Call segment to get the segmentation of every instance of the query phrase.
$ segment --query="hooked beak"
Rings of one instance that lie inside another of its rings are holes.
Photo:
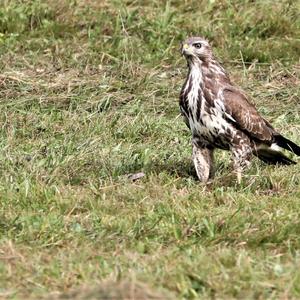
[[[181,50],[181,54],[184,54],[182,55],[187,54],[189,53],[190,46],[189,45],[185,43],[186,44],[182,44]]]

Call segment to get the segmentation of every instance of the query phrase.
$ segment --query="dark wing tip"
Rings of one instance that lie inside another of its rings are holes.
[[[286,156],[282,153],[277,151],[275,151],[269,148],[270,149],[261,149],[256,152],[258,153],[254,153],[257,157],[263,161],[268,164],[272,164],[291,165],[295,164],[297,163]]]
[[[276,144],[281,147],[287,150],[292,152],[298,156],[300,156],[300,147],[298,145],[286,138],[281,135],[276,135],[274,136]]]

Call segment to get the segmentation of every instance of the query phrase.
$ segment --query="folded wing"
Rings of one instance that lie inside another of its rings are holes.
[[[273,142],[273,137],[276,132],[270,124],[263,118],[259,114],[254,105],[247,101],[246,96],[239,90],[232,87],[223,89],[223,97],[226,114],[228,114],[232,117],[228,119],[230,120],[234,119],[234,125],[239,129],[245,132],[249,136],[254,139],[265,143],[270,144]]]
[[[257,145],[256,150],[254,153],[256,155],[262,160],[268,163],[274,164],[278,163],[283,164],[291,164],[295,163],[278,150],[281,148],[280,147],[290,151],[299,156],[300,156],[300,147],[296,144],[280,134],[272,127],[270,123],[260,116],[254,105],[249,102],[244,94],[239,90],[232,87],[223,89],[223,96],[225,113],[228,117],[228,121],[234,124],[234,126],[247,134]]]

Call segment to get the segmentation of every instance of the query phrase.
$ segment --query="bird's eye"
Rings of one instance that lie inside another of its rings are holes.
[[[202,44],[201,46],[201,43],[194,43],[193,46],[198,49],[201,48]]]

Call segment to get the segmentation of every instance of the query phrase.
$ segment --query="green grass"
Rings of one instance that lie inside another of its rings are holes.
[[[300,120],[299,107],[299,64],[300,8],[296,1],[172,1],[6,1],[0,0],[0,108],[0,199],[0,297],[11,299],[38,298],[57,292],[68,294],[70,290],[80,290],[88,285],[101,299],[109,296],[107,285],[121,289],[119,297],[127,298],[128,284],[137,288],[136,299],[154,297],[186,299],[279,299],[300,299],[300,211],[299,166],[283,167],[266,166],[255,159],[239,187],[231,172],[229,153],[217,152],[217,168],[214,182],[206,186],[197,181],[191,160],[190,134],[179,114],[178,95],[186,74],[186,63],[179,53],[179,42],[188,35],[199,34],[210,39],[216,52],[236,83],[245,89],[261,112],[279,131],[299,144]],[[146,176],[135,182],[128,179],[129,173],[144,172]]]

